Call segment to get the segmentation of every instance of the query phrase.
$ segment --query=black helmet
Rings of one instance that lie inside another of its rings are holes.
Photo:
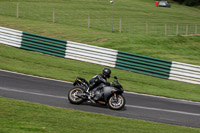
[[[104,68],[103,71],[103,75],[104,75],[108,78],[110,78],[111,70],[107,68]]]

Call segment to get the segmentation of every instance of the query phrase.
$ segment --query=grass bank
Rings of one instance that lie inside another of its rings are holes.
[[[117,0],[112,4],[109,3],[109,0],[77,0],[73,1],[53,0],[48,0],[48,2],[44,0],[33,0],[29,1],[23,0],[1,0],[0,8],[1,10],[0,15],[3,15],[16,17],[17,11],[17,3],[18,5],[18,17],[20,18],[50,22],[53,22],[63,24],[67,24],[84,27],[88,27],[88,17],[89,19],[90,27],[93,28],[105,31],[111,31],[113,25],[115,33],[119,31],[120,20],[121,18],[121,28],[122,32],[141,33],[140,29],[145,33],[146,23],[148,23],[150,27],[155,28],[157,32],[164,31],[164,24],[171,25],[168,27],[169,33],[167,34],[173,34],[169,31],[171,31],[176,28],[176,24],[180,24],[179,27],[179,32],[185,32],[185,26],[181,25],[182,24],[199,24],[200,14],[199,16],[200,11],[199,8],[193,8],[173,3],[171,8],[165,8],[155,7],[155,1],[151,0]],[[194,27],[192,28],[188,31],[194,33]],[[176,35],[176,32],[172,33]]]
[[[171,133],[200,133],[200,129],[196,129],[187,127],[176,126],[143,121],[117,117],[100,114],[81,112],[83,111],[77,111],[69,109],[57,108],[38,104],[21,101],[13,100],[5,98],[0,97],[0,109],[1,107],[0,114],[0,133],[20,133],[24,132],[33,133],[37,132],[38,133],[80,133],[98,133],[107,132],[112,133],[110,132],[121,133],[150,133],[154,132]]]
[[[200,65],[200,46],[199,48],[200,36],[190,36],[186,37],[180,36],[149,36],[137,35],[122,33],[124,34],[116,33],[109,33],[111,32],[97,30],[74,26],[70,25],[56,24],[45,22],[28,20],[26,19],[17,19],[12,17],[0,16],[0,26],[16,29],[23,31],[37,34],[56,38],[66,40],[84,43],[118,50],[137,54],[141,54],[147,56],[164,59],[168,60],[173,61],[183,62],[196,65]]]

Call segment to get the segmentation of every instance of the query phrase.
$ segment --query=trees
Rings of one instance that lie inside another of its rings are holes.
[[[199,6],[200,4],[200,0],[172,0],[178,2],[180,4],[184,4],[188,6]]]
[[[200,1],[200,0],[186,0],[185,3],[187,6],[198,6]]]
[[[180,4],[184,4],[182,3],[186,0],[173,0],[175,1],[179,3]]]

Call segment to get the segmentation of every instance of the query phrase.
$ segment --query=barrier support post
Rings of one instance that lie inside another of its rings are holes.
[[[16,10],[16,18],[19,18],[19,3],[17,3]]]

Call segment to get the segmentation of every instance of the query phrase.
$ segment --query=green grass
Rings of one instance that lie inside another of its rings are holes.
[[[114,4],[110,4],[108,0],[73,0],[75,1],[67,0],[66,1],[60,0],[48,0],[48,2],[44,0],[31,0],[33,1],[15,0],[9,1],[1,0],[0,7],[1,10],[0,15],[3,15],[16,17],[16,8],[17,2],[19,5],[19,16],[20,18],[50,22],[52,22],[53,10],[55,8],[55,22],[62,24],[69,24],[77,26],[86,27],[88,26],[88,14],[90,17],[90,27],[97,29],[100,29],[104,31],[111,31],[113,23],[116,33],[119,29],[119,24],[120,18],[122,21],[122,32],[140,33],[144,34],[145,32],[146,23],[150,23],[149,27],[153,28],[157,27],[158,29],[156,31],[160,32],[159,34],[164,34],[164,28],[164,24],[175,24],[167,28],[172,31],[177,24],[199,24],[200,14],[200,9],[196,8],[188,7],[172,3],[172,8],[165,8],[155,7],[154,0],[115,0]],[[181,25],[178,31],[185,32],[185,26],[181,28]],[[194,27],[193,27],[190,33],[194,33]],[[170,32],[167,34],[174,34],[177,32]],[[153,34],[158,34],[153,32]],[[163,30],[162,32],[159,30]]]
[[[91,133],[103,133],[107,132],[112,133],[112,132],[119,133],[200,133],[200,129],[197,129],[186,127],[177,126],[164,124],[160,124],[152,122],[143,121],[117,117],[107,115],[91,113],[81,112],[83,111],[77,111],[70,109],[57,108],[38,104],[4,98],[0,97],[0,130],[1,133],[27,133],[25,132],[32,133]]]

